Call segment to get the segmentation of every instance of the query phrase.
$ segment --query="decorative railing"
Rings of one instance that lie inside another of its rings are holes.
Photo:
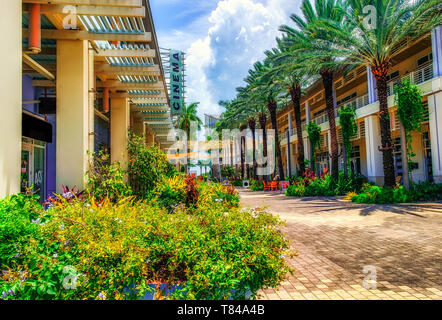
[[[324,123],[328,122],[329,119],[327,114],[324,114],[320,116],[313,119],[313,121],[317,123],[319,125],[323,124]]]
[[[369,95],[367,94],[362,96],[354,98],[350,100],[340,104],[337,106],[338,110],[345,106],[349,105],[353,107],[354,109],[358,109],[363,107],[369,104]]]
[[[434,76],[433,69],[433,65],[434,64],[430,63],[426,65],[422,67],[421,67],[415,71],[409,73],[401,78],[398,78],[387,83],[387,92],[389,97],[395,93],[394,88],[394,86],[399,84],[404,80],[409,78],[410,82],[417,85],[425,82],[431,80]]]

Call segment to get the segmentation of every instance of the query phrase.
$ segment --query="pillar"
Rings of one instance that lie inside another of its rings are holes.
[[[337,104],[337,95],[336,90],[333,84],[333,99],[334,111],[334,115],[336,119],[338,117]]]
[[[310,123],[311,121],[311,113],[309,104],[308,99],[305,103],[305,107],[306,119],[306,124]]]
[[[289,111],[288,114],[288,127],[289,135],[292,136],[293,134],[293,127],[292,123],[293,124],[292,120],[291,111]]]
[[[86,179],[85,175],[88,168],[88,153],[90,140],[89,131],[92,126],[90,125],[89,90],[90,83],[88,41],[64,40],[59,40],[57,43],[57,120],[57,166],[56,170],[57,192],[62,192],[61,186],[64,185],[72,188],[75,186],[80,189],[85,189]]]
[[[366,145],[367,171],[368,179],[372,182],[382,185],[384,180],[383,163],[382,152],[378,150],[378,147],[381,146],[380,121],[377,115],[373,115],[365,118],[365,122],[366,138],[365,137]]]
[[[438,77],[442,76],[442,26],[439,26],[432,30],[432,39],[433,61],[433,65],[434,77]]]
[[[130,123],[130,106],[128,100],[125,98],[120,98],[116,99],[111,99],[111,117],[110,121],[111,149],[111,161],[119,161],[124,167],[127,161],[127,148],[128,138]]]
[[[2,72],[0,79],[0,96],[2,100],[0,106],[1,117],[0,118],[0,199],[8,195],[20,192],[20,171],[21,149],[22,103],[22,6],[21,1],[2,1],[2,9],[0,15],[0,29],[3,30],[2,35],[2,49],[3,53],[0,62],[0,68]]]
[[[428,97],[429,115],[429,124],[430,130],[431,144],[433,168],[433,176],[436,183],[442,183],[442,92],[440,91]],[[435,80],[436,81],[442,82],[440,79]]]
[[[141,136],[145,135],[144,134],[144,122],[135,120],[134,122],[133,131],[136,135]]]
[[[304,153],[305,159],[311,161],[312,159],[312,150],[310,140],[306,137],[304,138]],[[306,100],[305,105],[306,120],[306,124],[309,124],[311,121],[311,113],[309,104],[308,100]]]
[[[89,91],[89,130],[88,149],[90,152],[88,161],[92,159],[92,154],[95,150],[95,109],[96,87],[96,79],[94,63],[95,57],[95,52],[90,44],[88,44],[89,48],[88,52],[89,56],[89,68],[88,72],[89,86],[88,93]]]
[[[429,122],[431,142],[433,175],[434,179],[436,183],[442,183],[442,90],[442,65],[442,26],[437,26],[432,32],[433,69],[434,72],[433,87],[432,91],[436,93],[428,97],[429,117]]]
[[[370,67],[368,65],[367,68],[367,74],[368,90],[369,104],[375,103],[377,100],[376,87],[377,89],[377,82],[373,75],[373,74]]]

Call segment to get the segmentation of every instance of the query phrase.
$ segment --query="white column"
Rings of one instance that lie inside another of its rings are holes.
[[[57,166],[56,170],[57,174],[57,192],[62,192],[61,187],[63,185],[73,188],[75,186],[80,189],[84,189],[86,180],[85,174],[88,168],[88,157],[87,152],[89,148],[89,120],[90,116],[89,109],[89,62],[88,41],[59,40],[57,43]]]
[[[0,95],[1,99],[0,108],[1,115],[0,120],[0,199],[8,195],[20,192],[20,174],[21,142],[22,134],[21,130],[22,122],[22,30],[22,6],[21,1],[2,1],[2,9],[0,13],[0,29],[3,30],[2,35],[2,52],[0,62],[0,68],[2,72],[0,79]]]
[[[124,98],[111,99],[111,121],[110,125],[111,145],[111,161],[119,161],[123,167],[126,165],[127,159],[127,147],[129,130],[130,122],[130,106],[128,100]],[[153,142],[156,140],[153,138]]]
[[[311,115],[310,108],[308,100],[305,103],[306,120],[306,124],[310,123],[311,121]]]
[[[438,77],[442,76],[442,26],[437,26],[432,32],[432,41],[433,59],[433,63],[434,77]]]
[[[333,84],[333,96],[334,112],[335,117],[336,119],[338,115],[337,108],[337,95],[336,90]]]
[[[442,183],[442,92],[440,91],[433,95],[428,97],[429,114],[430,116],[429,122],[431,139],[432,159],[433,165],[433,175],[436,182]],[[436,79],[435,82],[442,82],[440,79]]]
[[[289,111],[288,114],[288,121],[289,135],[292,136],[293,134],[293,129],[292,122],[291,111]]]
[[[383,162],[382,153],[378,149],[379,146],[381,146],[380,123],[377,115],[373,115],[365,118],[366,142],[366,147],[367,169],[368,179],[375,183],[382,184],[384,175],[383,168]]]
[[[369,104],[371,104],[377,101],[377,93],[376,95],[377,82],[373,75],[371,68],[368,65],[367,67],[367,76],[368,88]]]
[[[304,138],[304,155],[306,160],[312,160],[312,153],[311,144],[307,136]],[[309,104],[308,100],[306,100],[305,105],[306,120],[306,124],[309,124],[311,121],[311,113]]]

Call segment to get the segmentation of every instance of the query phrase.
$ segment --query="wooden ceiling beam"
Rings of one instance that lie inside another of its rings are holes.
[[[118,90],[155,90],[153,91],[160,90],[164,90],[164,86],[163,82],[149,83],[128,83],[122,82],[118,80],[112,80],[108,81],[103,81],[97,82],[97,88],[103,88],[107,87],[111,89]]]
[[[135,76],[160,76],[161,74],[160,69],[155,67],[127,67],[111,66],[108,64],[95,65],[95,72],[100,75],[107,76],[116,76],[120,75]]]
[[[127,17],[134,17],[145,18],[146,14],[146,8],[144,7],[139,8],[123,7],[96,6],[77,5],[76,10],[77,15],[90,16],[104,16]],[[41,13],[47,15],[53,15],[55,14],[64,15],[67,14],[63,12],[65,5],[59,5],[53,4],[49,5],[43,4],[45,5],[41,5]],[[23,7],[23,12],[29,12],[29,7],[26,3]]]
[[[140,49],[132,49],[134,50],[128,49],[100,49],[96,50],[99,51],[94,55],[97,57],[126,57],[155,58],[156,56],[156,51],[153,49],[144,50]]]
[[[151,42],[152,38],[152,34],[149,32],[145,32],[141,34],[130,34],[108,33],[91,33],[86,31],[80,30],[64,30],[42,29],[41,32],[41,39],[66,40],[78,40],[101,41],[118,41],[147,42]],[[23,38],[28,38],[28,29],[23,29],[22,34]]]
[[[55,80],[55,76],[49,71],[46,69],[40,64],[34,60],[25,53],[23,53],[22,56],[23,62],[41,75],[50,80]]]
[[[115,7],[121,7],[138,8],[142,7],[142,0],[123,0],[125,1],[119,0],[22,0],[23,3],[32,3],[44,5],[59,5],[90,6],[94,6]]]

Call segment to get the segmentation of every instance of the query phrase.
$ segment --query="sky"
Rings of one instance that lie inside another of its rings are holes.
[[[247,76],[248,71],[256,61],[264,59],[264,50],[270,49],[276,45],[275,38],[280,35],[278,27],[283,24],[293,24],[289,18],[292,13],[300,13],[300,0],[150,0],[160,47],[180,50],[186,53],[187,79],[187,103],[200,102],[199,111],[201,117],[205,114],[219,115],[224,110],[217,104],[221,100],[232,100],[236,95],[236,88],[244,85],[243,79]]]

